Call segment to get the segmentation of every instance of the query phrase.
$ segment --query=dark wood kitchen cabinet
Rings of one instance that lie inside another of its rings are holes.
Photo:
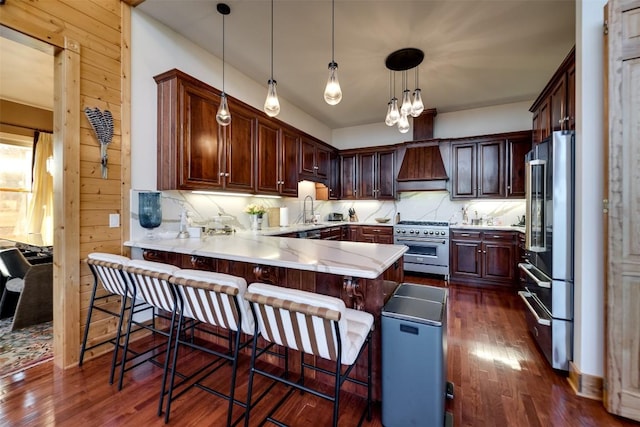
[[[302,136],[300,147],[299,172],[299,178],[321,183],[326,184],[329,173],[329,167],[331,149],[320,142],[307,136]]]
[[[253,192],[255,183],[254,165],[255,153],[254,135],[256,119],[254,114],[233,98],[229,98],[229,106],[232,116],[232,124],[225,128],[218,125],[215,118],[220,101],[219,92],[210,86],[186,74],[174,69],[155,77],[158,88],[158,163],[157,184],[158,190],[195,190],[228,189],[235,191]]]
[[[487,230],[479,231],[466,229],[451,229],[450,252],[450,258],[451,280],[469,284],[497,286],[512,288],[516,282],[517,238],[518,232]]]
[[[575,46],[565,58],[534,103],[529,110],[533,113],[533,143],[536,144],[550,136],[553,131],[564,130],[575,130]]]
[[[349,225],[356,230],[356,237],[355,241],[360,242],[374,243],[393,244],[393,227],[389,226],[375,226],[365,225],[355,226]]]
[[[395,199],[395,149],[377,149],[375,150],[359,150],[355,151],[347,150],[341,153],[342,175],[341,173],[342,185],[341,199],[386,200]]]
[[[338,152],[334,150],[330,152],[329,163],[329,174],[327,186],[328,188],[328,200],[337,200],[341,198],[341,191],[340,168],[340,157]]]
[[[452,157],[452,184],[451,199],[498,198],[503,198],[505,194],[505,140],[500,138],[476,141],[456,142],[451,143]]]
[[[272,194],[297,197],[298,192],[298,182],[297,159],[300,138],[297,133],[286,127],[281,127],[267,119],[259,119],[257,130],[257,150],[259,154],[257,162],[257,192],[261,194]]]
[[[506,177],[506,198],[525,198],[525,155],[532,149],[532,133],[528,131],[524,132],[515,133],[511,136],[507,137],[506,142],[506,154],[507,158],[506,165],[507,170]]]

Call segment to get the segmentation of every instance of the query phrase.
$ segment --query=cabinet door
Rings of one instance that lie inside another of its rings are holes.
[[[281,147],[282,147],[280,163],[280,178],[281,182],[280,193],[284,195],[297,197],[298,193],[298,151],[300,143],[299,135],[286,128],[281,130]]]
[[[550,104],[548,99],[540,106],[538,116],[539,128],[539,132],[536,136],[536,143],[538,143],[551,135],[551,129]]]
[[[525,198],[525,155],[531,150],[532,146],[530,137],[523,137],[521,138],[513,138],[507,140],[507,180],[506,196],[510,198]]]
[[[473,277],[477,278],[481,277],[481,264],[480,260],[482,255],[481,242],[477,241],[454,241],[456,240],[450,242],[450,251],[451,277]]]
[[[455,143],[451,145],[452,153],[452,198],[470,198],[475,197],[477,193],[476,172],[476,143]]]
[[[551,121],[551,130],[555,131],[564,129],[564,125],[566,114],[565,108],[566,104],[566,78],[561,78],[552,89],[550,96],[550,105],[551,109],[550,113]]]
[[[279,150],[279,129],[272,123],[259,119],[257,127],[257,159],[258,163],[257,178],[257,192],[264,193],[279,194],[280,181],[278,172],[278,168],[281,160]]]
[[[225,188],[239,191],[252,192],[255,185],[255,139],[256,117],[254,113],[243,108],[230,104],[230,110],[232,118],[231,124],[225,128],[225,132],[227,132],[226,147],[226,155]],[[213,119],[215,122],[215,114]]]
[[[506,282],[513,282],[515,277],[514,264],[515,266],[515,248],[514,244],[509,242],[489,241],[485,240],[482,246],[482,252],[484,261],[483,270],[483,278],[488,279]]]
[[[223,171],[224,145],[223,133],[217,123],[215,117],[219,104],[219,97],[183,82],[182,100],[183,104],[179,112],[182,132],[178,131],[178,152],[180,157],[178,164],[181,169],[180,178],[178,189],[199,189],[222,188],[224,181]]]
[[[358,154],[358,168],[356,176],[358,180],[356,184],[359,189],[357,196],[358,199],[376,199],[376,181],[375,177],[376,169],[376,152],[366,153]]]
[[[377,155],[378,158],[377,163],[377,191],[376,195],[377,199],[395,199],[395,175],[394,171],[395,157],[395,153],[393,150],[388,152],[378,152]]]
[[[341,199],[355,199],[358,192],[356,188],[356,154],[351,155],[346,155],[340,156],[341,169]]]
[[[339,155],[337,151],[332,151],[330,154],[330,168],[328,180],[328,196],[329,200],[337,200],[341,198],[340,191],[340,160]]]
[[[316,145],[315,142],[307,138],[303,137],[300,144],[300,158],[299,167],[300,165],[299,173],[307,175],[315,175],[315,165],[315,149]]]
[[[328,178],[330,169],[330,150],[320,145],[316,145],[315,156],[316,175],[320,178],[325,180]]]
[[[504,140],[498,140],[494,141],[477,143],[477,192],[476,194],[478,198],[501,198],[505,196],[505,159],[504,150],[505,144]]]

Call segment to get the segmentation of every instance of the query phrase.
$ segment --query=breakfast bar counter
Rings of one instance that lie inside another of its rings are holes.
[[[403,245],[396,245],[327,240],[301,239],[261,235],[255,232],[238,232],[225,235],[204,236],[200,238],[139,239],[125,242],[125,246],[132,247],[132,257],[142,257],[148,260],[168,263],[183,268],[207,270],[244,277],[247,283],[261,282],[333,296],[342,299],[348,307],[366,311],[374,315],[375,321],[372,343],[373,399],[381,399],[381,357],[380,314],[386,300],[404,279],[403,256],[408,248]],[[355,376],[366,381],[366,360],[356,365]],[[345,389],[366,396],[366,388],[352,384],[345,384]],[[317,380],[325,381],[324,375]],[[321,367],[325,361],[318,361]],[[297,369],[294,363],[292,370]]]

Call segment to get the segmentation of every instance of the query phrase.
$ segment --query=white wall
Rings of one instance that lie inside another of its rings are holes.
[[[534,100],[522,102],[437,114],[434,120],[434,138],[454,138],[525,130],[532,129],[532,113],[528,111]],[[339,149],[357,148],[384,145],[390,145],[412,140],[413,127],[407,134],[401,134],[396,127],[389,127],[385,125],[381,118],[381,122],[368,125],[337,129],[333,131],[332,144]]]
[[[131,49],[132,71],[131,75],[132,91],[132,147],[131,151],[132,169],[131,183],[133,189],[156,189],[157,99],[157,86],[153,77],[171,69],[176,68],[196,78],[217,88],[222,89],[222,61],[138,10],[132,9],[132,34]],[[226,64],[225,69],[225,92],[258,109],[262,109],[267,90],[266,86],[250,79],[242,73]],[[324,141],[331,142],[331,130],[322,123],[280,98],[282,112],[278,118]]]
[[[574,362],[581,372],[596,376],[604,376],[604,268],[603,259],[604,237],[602,215],[603,185],[604,180],[603,171],[603,38],[602,33],[604,0],[576,1],[576,136],[575,261],[575,299]]]

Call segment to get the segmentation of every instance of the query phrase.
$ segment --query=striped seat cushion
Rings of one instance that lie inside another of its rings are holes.
[[[330,360],[337,360],[337,340],[335,335],[334,322],[338,322],[342,346],[341,363],[348,365],[353,364],[373,324],[373,316],[368,313],[347,309],[341,299],[309,292],[259,283],[254,283],[249,286],[246,297],[254,306],[261,334],[266,340]]]
[[[250,310],[249,303],[243,298],[247,288],[245,278],[219,273],[206,271],[181,269],[175,272],[171,281],[176,287],[184,302],[183,315],[210,324],[223,327],[234,331],[238,330],[239,319],[236,306],[233,302],[234,298],[238,303],[241,319],[241,331],[252,336],[254,332],[254,320]]]
[[[131,260],[125,269],[129,275],[132,285],[136,287],[137,296],[149,304],[158,308],[171,312],[175,309],[175,298],[172,287],[168,281],[172,274],[180,269],[172,265],[161,263],[142,260]]]
[[[92,266],[104,288],[112,294],[132,296],[127,285],[127,280],[121,271],[128,265],[131,260],[126,257],[114,254],[97,252],[88,254],[88,263]]]

